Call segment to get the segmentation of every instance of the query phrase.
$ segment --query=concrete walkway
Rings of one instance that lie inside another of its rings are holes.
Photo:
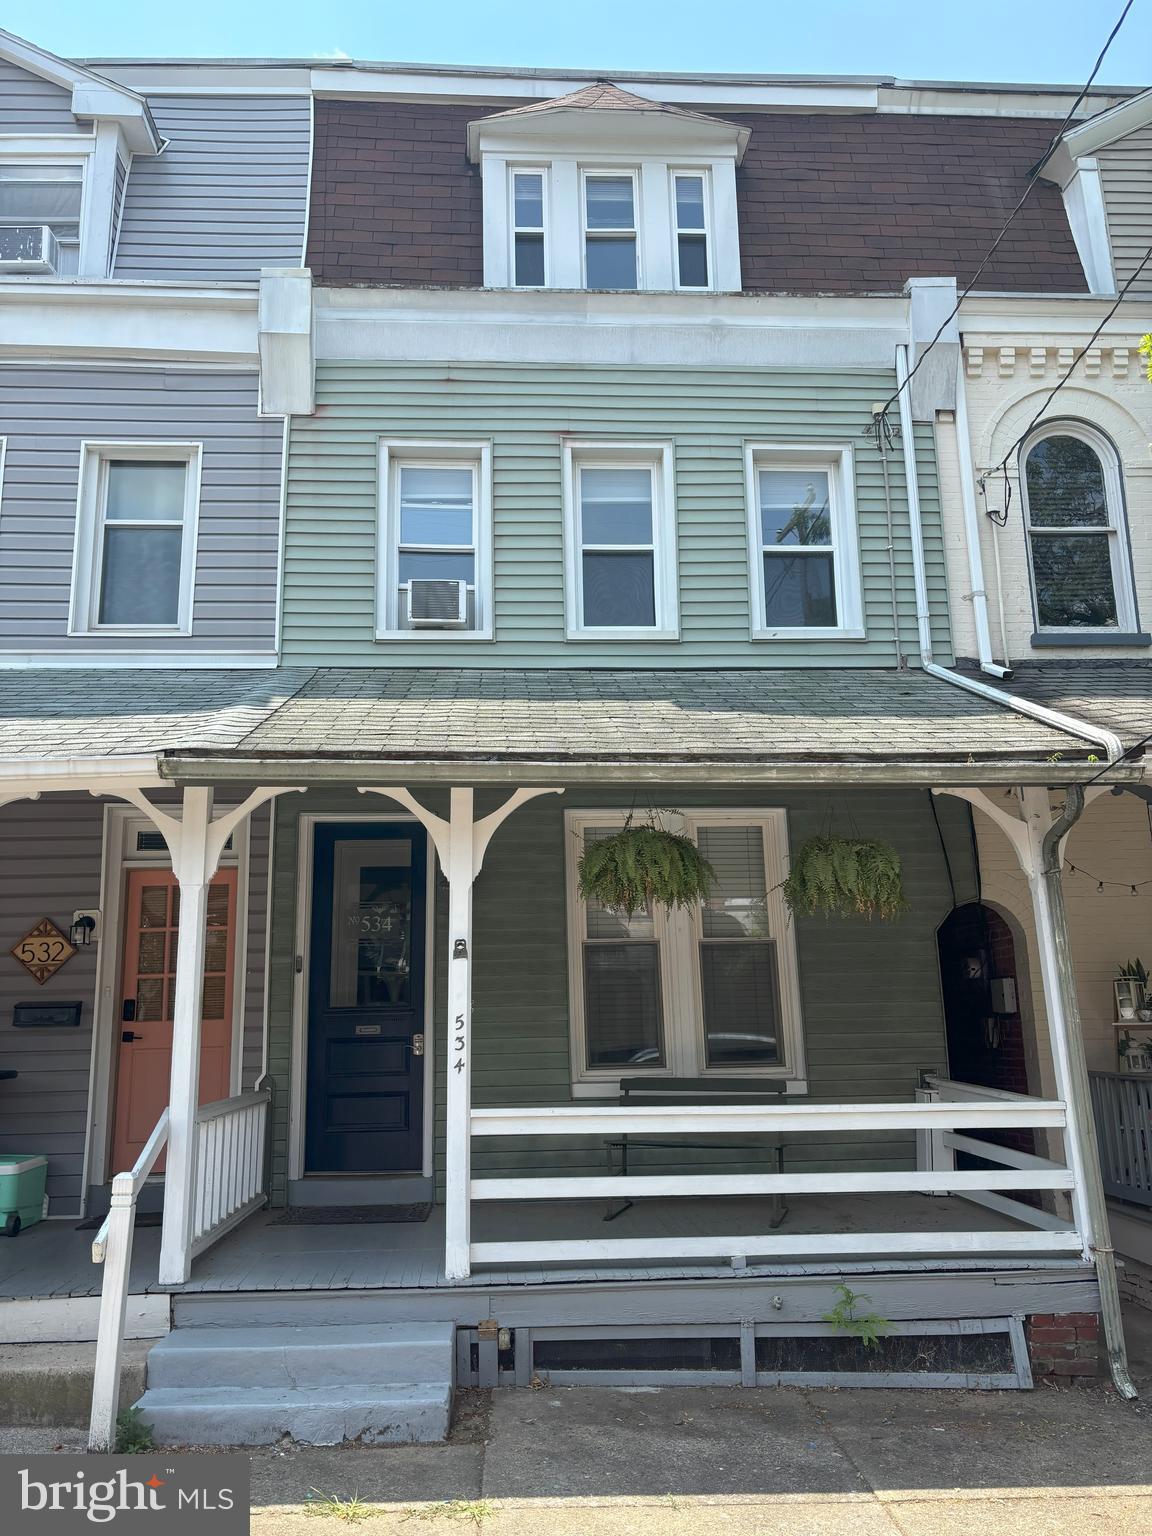
[[[1134,1309],[1129,1318],[1129,1344],[1142,1401],[1128,1405],[1102,1386],[997,1393],[709,1388],[552,1388],[461,1393],[452,1438],[444,1446],[259,1449],[252,1453],[253,1536],[333,1536],[354,1524],[368,1536],[416,1536],[423,1524],[444,1534],[481,1531],[491,1536],[876,1536],[1144,1536],[1152,1530],[1152,1314]],[[77,1430],[0,1429],[0,1451],[81,1450],[84,1437]],[[317,1493],[345,1501],[343,1509],[316,1498]]]

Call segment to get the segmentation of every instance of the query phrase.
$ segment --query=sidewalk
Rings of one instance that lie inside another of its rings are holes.
[[[451,1442],[425,1447],[258,1450],[253,1453],[253,1536],[336,1536],[353,1526],[368,1536],[413,1536],[482,1531],[487,1536],[874,1536],[1141,1536],[1152,1527],[1152,1316],[1138,1313],[1128,1335],[1144,1398],[1133,1406],[1102,1387],[987,1393],[937,1391],[546,1388],[463,1393]],[[0,1431],[0,1449],[81,1449],[84,1439],[77,1431]],[[363,1522],[342,1520],[340,1510],[309,1497],[315,1491],[365,1505]]]

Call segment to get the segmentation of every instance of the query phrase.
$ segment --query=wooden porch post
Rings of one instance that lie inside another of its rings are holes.
[[[448,874],[449,887],[448,950],[449,954],[445,1174],[445,1274],[450,1281],[466,1278],[470,1271],[471,1103],[471,965],[473,886],[476,873],[473,828],[474,791],[470,788],[452,788],[450,795]]]

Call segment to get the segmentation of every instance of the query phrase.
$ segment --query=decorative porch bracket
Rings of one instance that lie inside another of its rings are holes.
[[[183,791],[182,814],[175,815],[154,805],[140,788],[124,786],[116,793],[140,809],[158,830],[167,844],[180,895],[180,919],[175,972],[169,1098],[169,1128],[159,1270],[160,1285],[183,1284],[189,1277],[192,1256],[196,1117],[198,1103],[203,977],[206,943],[208,889],[230,835],[261,806],[283,793],[300,792],[297,786],[257,788],[239,805],[214,814],[212,787],[187,786]]]
[[[1101,1295],[1101,1312],[1112,1377],[1118,1391],[1127,1399],[1138,1396],[1129,1378],[1115,1263],[1102,1179],[1061,878],[1065,841],[1085,807],[1085,789],[1075,785],[1067,789],[1064,811],[1053,817],[1047,788],[1023,785],[1013,792],[1022,813],[1014,816],[982,789],[941,787],[932,793],[957,796],[991,819],[1007,836],[1030,890],[1058,1097],[1067,1105],[1067,1124],[1064,1133],[1067,1165],[1075,1177],[1071,1197],[1076,1228],[1084,1245],[1084,1258],[1095,1263]],[[1087,791],[1090,798],[1107,790]]]
[[[445,1276],[450,1280],[463,1280],[470,1274],[471,1155],[471,991],[473,886],[494,833],[517,808],[541,795],[563,793],[560,788],[519,788],[491,814],[474,819],[474,789],[454,786],[450,791],[450,816],[446,819],[430,811],[405,788],[361,786],[361,792],[385,795],[404,806],[425,827],[434,844],[449,887],[448,959],[449,963],[445,1175]]]

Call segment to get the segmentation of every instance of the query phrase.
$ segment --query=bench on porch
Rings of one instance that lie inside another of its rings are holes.
[[[620,1095],[623,1104],[639,1102],[654,1106],[677,1107],[687,1104],[726,1105],[757,1105],[777,1099],[787,1092],[787,1084],[780,1079],[643,1077],[621,1078]],[[640,1138],[624,1133],[605,1143],[609,1166],[613,1173],[626,1177],[629,1172],[629,1152],[636,1149],[670,1149],[699,1151],[699,1142]],[[774,1154],[775,1172],[784,1173],[785,1140],[781,1133],[764,1133],[756,1143],[725,1144],[726,1151]],[[770,1227],[774,1229],[784,1221],[788,1211],[783,1194],[773,1193],[769,1197],[772,1213]],[[613,1221],[631,1208],[635,1201],[626,1200],[608,1211],[603,1220]],[[615,1153],[619,1153],[619,1167],[613,1167]]]

